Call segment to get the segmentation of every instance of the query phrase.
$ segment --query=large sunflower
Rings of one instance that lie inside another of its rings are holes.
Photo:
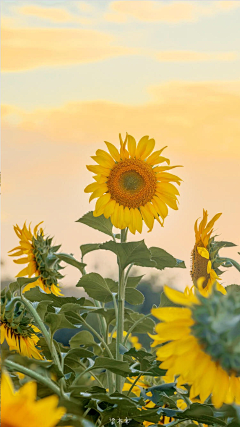
[[[168,214],[168,207],[177,210],[177,197],[179,193],[177,189],[171,182],[180,184],[181,179],[175,175],[166,172],[178,166],[169,166],[169,159],[160,156],[165,147],[153,153],[152,154],[155,144],[155,140],[145,136],[141,138],[137,145],[133,136],[127,134],[125,141],[123,141],[120,134],[120,151],[113,144],[106,142],[109,153],[100,149],[96,151],[96,156],[92,156],[98,165],[93,165],[87,166],[88,170],[96,174],[94,178],[96,182],[89,185],[85,188],[85,192],[92,193],[90,200],[98,198],[93,215],[97,217],[103,214],[107,218],[111,217],[111,221],[114,226],[121,229],[128,227],[133,234],[137,231],[142,233],[142,221],[144,221],[151,232],[153,227],[155,218],[163,227],[164,220]],[[167,166],[159,166],[159,164],[166,162]]]
[[[206,294],[210,291],[216,281],[218,290],[226,291],[224,289],[217,280],[221,280],[214,268],[214,261],[217,254],[216,249],[214,245],[214,238],[210,237],[213,231],[213,227],[218,218],[223,214],[220,213],[216,214],[208,223],[208,212],[203,209],[203,218],[198,226],[198,220],[196,220],[194,229],[195,231],[195,243],[194,247],[192,251],[192,262],[191,275],[194,285],[196,286],[198,279],[202,277],[204,278],[202,286]]]
[[[29,382],[27,383],[17,391],[15,392],[11,379],[7,373],[3,373],[2,378],[1,394],[2,396],[1,421],[1,427],[55,427],[56,425],[65,413],[65,408],[61,407],[57,407],[59,398],[54,395],[36,401],[37,389],[37,384],[34,382]]]
[[[58,271],[61,267],[55,253],[59,248],[61,246],[51,246],[52,238],[44,237],[43,229],[38,230],[39,225],[43,223],[42,222],[35,226],[33,233],[32,233],[30,225],[28,229],[25,222],[22,230],[18,225],[14,226],[14,231],[20,240],[19,242],[20,246],[13,248],[9,253],[16,251],[8,256],[16,256],[27,255],[24,257],[13,261],[17,264],[28,264],[25,268],[20,271],[16,277],[26,276],[30,277],[33,275],[40,276],[38,280],[29,284],[24,288],[24,292],[35,286],[39,286],[48,294],[52,293],[56,295],[62,295],[57,281],[63,277]]]
[[[240,405],[240,356],[239,347],[240,343],[239,330],[240,295],[229,291],[225,296],[212,287],[212,293],[205,297],[198,292],[194,295],[193,293],[182,293],[165,286],[164,291],[169,300],[183,307],[163,307],[152,309],[152,314],[162,322],[156,326],[156,334],[153,346],[161,344],[157,351],[157,359],[163,361],[159,367],[168,370],[168,375],[178,377],[178,385],[187,383],[191,386],[190,393],[190,399],[192,400],[199,396],[202,403],[211,395],[213,404],[218,408],[224,403],[230,404],[235,403]]]
[[[18,302],[13,306],[10,305],[11,299],[8,289],[6,288],[1,291],[1,314],[0,318],[1,332],[1,345],[5,339],[10,349],[30,358],[43,359],[37,346],[39,339],[37,335],[40,331],[36,326],[32,324],[33,319],[22,304]]]

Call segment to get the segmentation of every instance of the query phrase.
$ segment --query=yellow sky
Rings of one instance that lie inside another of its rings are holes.
[[[196,218],[201,216],[203,207],[211,214],[224,213],[216,225],[220,238],[240,244],[239,210],[240,206],[238,191],[240,179],[240,121],[239,39],[240,1],[206,1],[201,2],[161,1],[57,1],[14,1],[2,1],[2,79],[3,87],[2,102],[3,207],[2,216],[2,257],[5,261],[4,274],[13,275],[17,273],[17,266],[7,259],[7,251],[17,244],[11,225],[17,222],[21,225],[26,220],[34,223],[44,220],[46,232],[55,236],[56,242],[63,242],[63,250],[78,257],[80,244],[98,241],[105,236],[74,222],[88,210],[94,208],[94,204],[88,205],[88,197],[82,190],[92,179],[85,165],[91,163],[90,156],[95,154],[96,148],[104,148],[104,139],[118,144],[118,133],[128,132],[138,139],[146,134],[155,139],[157,148],[168,145],[165,155],[170,158],[172,164],[180,164],[184,166],[178,173],[184,181],[180,189],[180,211],[171,211],[163,229],[156,224],[153,233],[144,232],[132,239],[145,238],[148,245],[160,246],[187,263],[187,271],[165,272],[166,280],[174,274],[177,287],[189,284],[190,253],[194,242],[193,225]],[[111,261],[102,254],[98,257],[89,254],[89,272],[98,263],[100,272],[106,275],[114,273]],[[223,276],[225,283],[239,283],[239,273],[231,270]],[[63,282],[68,285],[79,277],[68,267]],[[237,258],[237,249],[230,249],[224,253]]]

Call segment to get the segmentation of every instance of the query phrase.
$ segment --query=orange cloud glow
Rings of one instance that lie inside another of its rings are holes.
[[[183,152],[195,156],[207,156],[211,158],[227,156],[240,157],[239,141],[240,137],[240,124],[239,120],[240,108],[240,82],[207,82],[203,83],[187,82],[173,82],[149,88],[149,92],[153,95],[154,101],[140,105],[126,105],[103,101],[72,102],[55,109],[36,110],[32,112],[19,112],[19,124],[14,128],[29,134],[34,132],[58,143],[90,143],[105,140],[107,136],[115,141],[117,133],[126,131],[139,137],[144,134],[149,134],[149,128],[159,144],[168,144],[178,152]],[[5,115],[4,121],[5,127],[14,127],[8,120],[8,115]],[[25,137],[25,144],[29,140]]]
[[[66,9],[58,7],[46,7],[35,5],[27,5],[25,6],[18,7],[14,9],[18,14],[28,16],[32,16],[49,21],[53,23],[57,23],[78,22],[83,24],[87,24],[92,21],[87,18],[83,17],[74,15],[68,12]]]
[[[134,54],[137,50],[126,47],[116,46],[113,45],[114,37],[109,34],[95,30],[62,28],[2,28],[2,71],[20,71],[47,66],[57,66],[69,64],[89,62],[101,60],[107,58],[121,55]]]
[[[110,2],[109,11],[105,14],[105,19],[114,22],[125,22],[132,19],[148,22],[166,22],[170,23],[187,22],[193,22],[204,16],[214,15],[220,12],[233,9],[240,7],[240,2],[236,1],[209,1],[208,4],[196,1],[174,1],[170,2],[145,0],[137,1],[133,0],[125,1],[120,0]]]

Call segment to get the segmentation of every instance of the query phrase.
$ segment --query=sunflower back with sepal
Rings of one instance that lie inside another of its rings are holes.
[[[53,238],[48,237],[44,238],[43,234],[38,233],[36,237],[33,237],[33,250],[39,275],[45,287],[50,290],[52,285],[58,286],[58,281],[64,277],[59,271],[64,268],[60,266],[60,261],[56,254],[56,253],[62,245],[51,246]]]

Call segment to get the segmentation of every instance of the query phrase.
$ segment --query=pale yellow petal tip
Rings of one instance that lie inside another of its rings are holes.
[[[208,250],[206,248],[202,247],[197,247],[197,250],[200,255],[204,258],[209,259],[209,255],[210,257]]]

